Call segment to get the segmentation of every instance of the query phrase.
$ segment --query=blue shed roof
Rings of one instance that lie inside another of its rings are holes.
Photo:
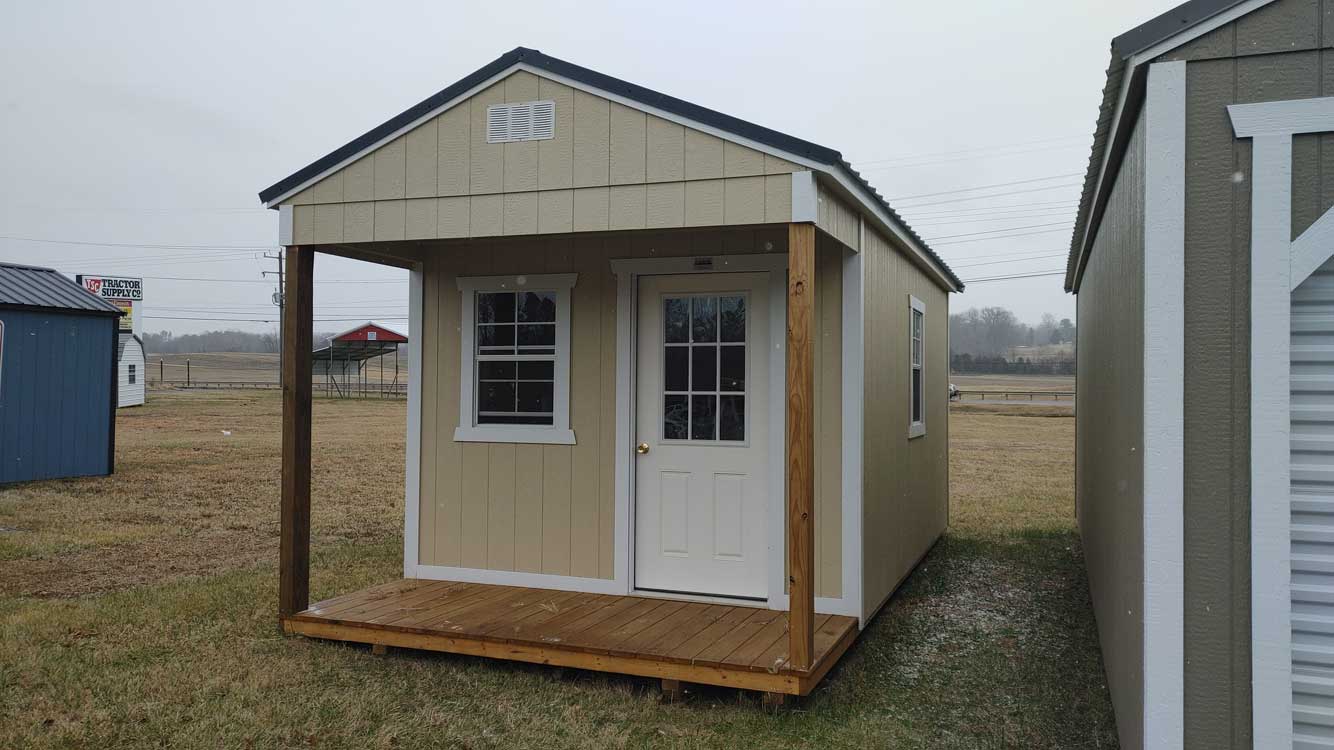
[[[119,308],[85,290],[73,281],[51,268],[0,262],[0,306],[13,306],[33,308],[48,308],[87,312],[97,314],[123,314]]]

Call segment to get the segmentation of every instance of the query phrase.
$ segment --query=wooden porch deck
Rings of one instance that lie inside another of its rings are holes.
[[[604,595],[481,584],[405,579],[326,600],[282,620],[285,631],[317,638],[454,653],[663,679],[666,690],[675,691],[682,682],[735,687],[774,694],[807,695],[855,640],[858,630],[855,617],[815,615],[812,668],[797,671],[788,664],[788,613],[750,607],[631,596]]]

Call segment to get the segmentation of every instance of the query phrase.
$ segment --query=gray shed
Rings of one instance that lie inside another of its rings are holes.
[[[110,474],[114,466],[114,438],[116,401],[117,323],[121,310],[89,293],[52,269],[0,262],[0,484],[41,479]]]
[[[1069,260],[1066,288],[1078,295],[1077,509],[1106,668],[1122,745],[1128,748],[1334,748],[1334,260],[1334,95],[1334,0],[1193,0],[1116,38]]]

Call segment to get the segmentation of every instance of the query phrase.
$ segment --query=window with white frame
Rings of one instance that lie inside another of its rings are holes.
[[[136,364],[128,364],[128,384],[137,384],[137,368]]]
[[[925,435],[924,388],[924,328],[925,306],[918,298],[910,296],[910,410],[909,438]]]
[[[574,444],[569,418],[570,296],[578,276],[574,274],[489,277],[460,277],[457,282],[462,295],[460,423],[454,437],[461,441]]]

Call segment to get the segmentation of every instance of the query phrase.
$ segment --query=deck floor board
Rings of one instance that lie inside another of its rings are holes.
[[[407,579],[327,599],[284,620],[285,629],[313,637],[450,652],[513,660],[792,694],[807,694],[839,659],[858,634],[856,618],[821,614],[814,621],[814,661],[810,670],[793,670],[788,661],[787,613],[739,605],[635,596],[624,596],[472,583]]]

